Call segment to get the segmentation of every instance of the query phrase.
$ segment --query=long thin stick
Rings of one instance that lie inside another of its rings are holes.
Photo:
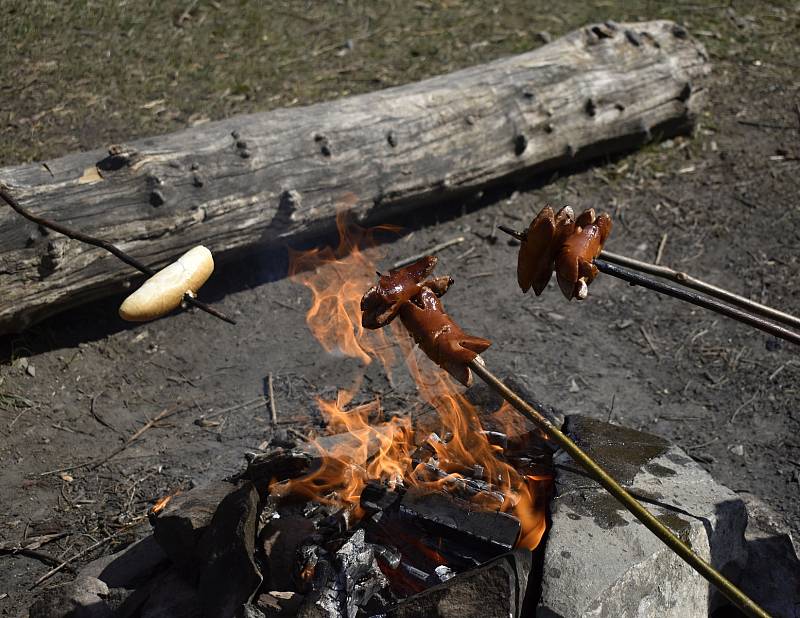
[[[37,224],[55,231],[75,240],[104,249],[122,261],[148,276],[154,275],[156,271],[152,269],[107,241],[94,237],[33,214],[23,207],[19,203],[8,191],[6,186],[0,183],[0,198],[20,215]],[[184,302],[231,324],[237,324],[234,320],[221,312],[187,294],[182,298]]]
[[[397,269],[408,265],[429,255],[431,255],[451,246],[464,242],[465,238],[461,236],[434,245],[419,253],[398,261],[393,264],[392,268]]]
[[[749,299],[714,285],[691,276],[687,272],[680,271],[658,264],[652,264],[604,250],[600,254],[601,259],[642,272],[668,279],[686,287],[692,288],[708,295],[716,297],[792,327],[800,328],[800,318],[795,316]]]
[[[39,578],[30,586],[29,590],[32,590],[51,577],[66,567],[68,567],[71,563],[119,536],[131,528],[141,524],[143,519],[131,522],[120,529],[78,552],[62,562]]]
[[[747,615],[756,618],[770,618],[768,614],[731,582],[704,560],[696,554],[667,527],[645,508],[598,464],[565,434],[509,388],[485,367],[479,357],[468,364],[474,372],[524,416],[539,427],[591,475],[631,513],[672,550],[721,592]]]
[[[669,268],[643,262],[608,252],[602,251],[599,258],[594,262],[600,271],[663,294],[671,296],[716,312],[796,344],[800,344],[800,334],[766,319],[761,316],[766,316],[787,324],[800,327],[800,318],[755,302],[718,287],[693,278],[686,274]],[[704,296],[647,276],[635,271],[640,271],[668,278],[680,284],[704,292],[710,296]],[[521,241],[525,239],[525,234],[499,224],[498,229]],[[733,306],[720,302],[717,297],[740,306]],[[621,267],[616,264],[622,264],[636,270]]]
[[[268,375],[268,392],[270,409],[271,421],[273,426],[277,425],[277,409],[275,401],[274,391],[273,384],[273,374],[270,372]]]
[[[800,334],[780,325],[740,308],[726,304],[712,297],[708,297],[670,284],[608,262],[599,258],[594,261],[600,271],[627,281],[631,284],[641,286],[716,312],[798,345],[800,345]]]

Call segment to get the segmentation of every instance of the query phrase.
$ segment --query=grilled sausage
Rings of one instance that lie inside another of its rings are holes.
[[[423,286],[418,296],[411,301],[403,304],[399,312],[402,322],[414,340],[431,360],[444,369],[465,386],[470,386],[472,382],[472,374],[467,364],[491,345],[491,341],[466,334],[444,310],[441,301],[434,291]]]
[[[612,221],[606,213],[596,217],[593,209],[588,209],[576,220],[574,232],[565,239],[559,251],[555,261],[555,266],[558,283],[563,294],[569,300],[576,298],[580,300],[585,299],[588,292],[588,286],[596,277],[598,270],[594,263],[594,259],[599,256],[612,228]]]
[[[380,275],[378,283],[367,291],[361,300],[362,320],[363,327],[370,329],[378,329],[390,323],[396,316],[401,306],[419,294],[423,285],[428,287],[439,296],[443,295],[454,281],[449,276],[437,277],[429,280],[425,280],[432,272],[438,260],[435,256],[427,256],[406,267],[391,271],[385,275]]]
[[[518,256],[518,267],[517,271],[518,283],[523,292],[527,292],[532,286],[536,295],[540,295],[546,287],[552,275],[554,268],[554,262],[560,247],[565,239],[574,231],[574,213],[570,207],[564,207],[555,215],[551,207],[545,206],[530,225],[525,238],[522,242]]]

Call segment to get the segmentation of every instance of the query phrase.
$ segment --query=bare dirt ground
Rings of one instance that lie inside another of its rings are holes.
[[[672,140],[562,176],[536,180],[524,191],[507,190],[417,218],[400,237],[379,247],[381,267],[442,241],[464,235],[465,241],[442,252],[439,271],[456,277],[446,305],[467,330],[495,341],[485,358],[498,373],[523,373],[541,399],[566,411],[578,411],[663,435],[677,442],[732,490],[759,495],[800,533],[799,357],[792,347],[740,324],[601,276],[585,303],[566,303],[553,286],[539,299],[521,294],[514,283],[515,247],[491,234],[496,222],[522,227],[545,202],[610,210],[617,223],[608,249],[652,262],[662,244],[662,262],[789,312],[800,313],[800,139],[800,6],[795,2],[704,3],[574,2],[553,14],[553,3],[513,1],[493,4],[451,1],[434,2],[329,3],[275,2],[267,9],[255,2],[9,3],[0,31],[0,165],[45,158],[247,111],[302,104],[401,83],[525,50],[591,21],[671,18],[681,22],[706,44],[715,67],[708,105],[694,136]],[[272,373],[280,425],[304,430],[318,421],[313,396],[331,395],[359,369],[357,362],[325,355],[304,324],[310,294],[286,277],[286,249],[276,246],[216,272],[202,296],[238,319],[236,328],[191,310],[146,325],[127,325],[116,316],[118,297],[65,313],[0,343],[0,543],[53,532],[66,535],[38,550],[57,561],[111,537],[72,566],[120,546],[148,530],[144,510],[161,495],[240,468],[243,454],[271,438],[269,411],[262,401],[230,409],[263,396],[265,376]],[[19,616],[34,596],[27,588],[50,568],[42,556],[0,554],[0,614]],[[393,392],[396,406],[410,406],[414,396],[409,378],[399,374],[393,390],[375,363],[368,370],[364,396]],[[60,471],[111,454],[148,421],[166,409],[170,415],[105,463]]]

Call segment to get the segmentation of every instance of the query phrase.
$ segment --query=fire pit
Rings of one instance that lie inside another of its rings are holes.
[[[535,513],[542,515],[542,539],[524,534],[526,523],[492,504],[509,498],[478,473],[442,474],[432,462],[440,445],[441,420],[431,408],[417,415],[408,436],[421,436],[411,459],[426,483],[366,481],[348,504],[333,498],[335,491],[312,489],[322,470],[336,470],[332,454],[368,448],[370,461],[382,456],[379,437],[367,442],[351,431],[318,438],[314,443],[279,435],[267,452],[248,455],[246,469],[232,478],[207,484],[160,500],[150,511],[154,534],[121,552],[88,564],[73,583],[50,591],[31,608],[31,618],[62,616],[65,608],[94,609],[91,616],[312,616],[343,617],[384,615],[393,617],[440,616],[526,616],[657,615],[661,616],[730,615],[731,609],[710,587],[579,471],[561,451],[554,453],[536,432],[485,429],[485,438],[498,449],[499,460],[512,461],[539,478],[532,489]],[[718,484],[680,449],[655,436],[581,416],[568,416],[564,428],[653,508],[654,513],[716,566],[743,583],[746,590],[779,616],[795,600],[800,570],[791,542],[762,527],[769,516],[763,504],[750,503]],[[504,418],[502,404],[478,385],[463,398],[488,428]],[[768,560],[780,565],[783,576],[779,582],[769,577]],[[754,518],[745,534],[749,511]]]

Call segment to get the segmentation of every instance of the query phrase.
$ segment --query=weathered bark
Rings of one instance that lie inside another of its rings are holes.
[[[315,105],[237,117],[108,149],[69,155],[51,162],[0,169],[0,178],[26,208],[112,242],[151,266],[161,266],[197,243],[204,243],[220,258],[242,248],[329,230],[339,201],[350,200],[359,219],[417,207],[480,188],[521,172],[536,174],[690,129],[703,93],[709,63],[702,46],[672,22],[656,21],[632,24],[607,24],[585,27],[532,52],[407,85]],[[124,282],[137,274],[109,254],[53,233],[46,235],[6,207],[0,210],[0,333],[14,331],[66,307],[122,290]]]

